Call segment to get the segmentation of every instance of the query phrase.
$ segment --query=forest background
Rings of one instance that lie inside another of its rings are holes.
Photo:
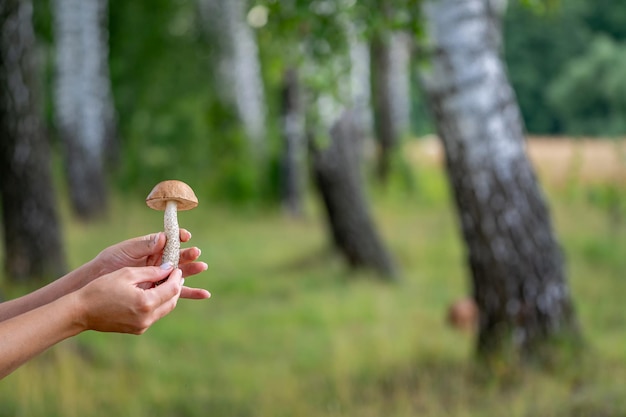
[[[104,247],[125,238],[157,231],[162,220],[143,205],[143,199],[158,180],[177,177],[191,184],[200,198],[201,210],[180,214],[181,225],[192,231],[210,270],[195,282],[210,289],[215,296],[203,305],[185,303],[141,338],[86,333],[51,350],[6,379],[0,384],[0,415],[135,415],[227,416],[286,415],[510,415],[514,416],[621,415],[626,411],[622,388],[626,383],[626,322],[622,312],[625,262],[626,158],[622,138],[626,129],[626,7],[613,1],[509,2],[503,25],[503,55],[529,137],[529,152],[548,197],[558,235],[566,255],[568,273],[587,351],[572,361],[567,345],[546,365],[520,369],[503,366],[488,374],[475,361],[475,334],[454,331],[444,324],[447,306],[470,291],[466,260],[435,129],[419,79],[419,68],[428,64],[416,54],[410,64],[410,116],[386,186],[378,182],[373,140],[366,147],[364,177],[372,215],[400,268],[400,282],[384,283],[368,271],[352,270],[330,250],[321,207],[309,178],[301,210],[295,217],[285,214],[283,167],[286,68],[318,68],[303,76],[304,85],[341,97],[342,61],[350,52],[335,9],[327,1],[299,2],[286,14],[277,1],[249,3],[243,15],[256,38],[266,117],[262,152],[247,145],[250,134],[234,110],[225,105],[218,77],[220,49],[196,2],[180,0],[109,1],[106,17],[107,61],[115,113],[115,139],[106,149],[111,152],[106,178],[107,206],[93,218],[77,213],[72,207],[55,93],[55,21],[52,1],[34,0],[33,17],[41,73],[44,123],[52,148],[52,177],[59,203],[67,266],[74,267],[94,256]],[[6,272],[2,279],[4,296],[18,296],[33,285],[13,282]],[[404,30],[414,2],[398,1],[399,24]],[[311,56],[305,59],[287,40],[307,43]],[[408,19],[416,40],[424,33],[420,19]],[[372,27],[389,25],[369,14]]]
[[[233,200],[277,197],[279,180],[269,177],[264,187],[259,187],[253,174],[245,174],[247,164],[238,162],[242,148],[235,143],[244,140],[224,130],[224,115],[217,110],[215,87],[211,81],[211,74],[216,64],[211,62],[211,48],[203,40],[202,30],[196,18],[195,2],[159,0],[133,3],[111,2],[109,24],[110,74],[123,154],[119,168],[112,172],[113,184],[122,189],[149,189],[156,178],[167,172],[173,177],[194,176],[199,183],[212,185],[198,192]],[[622,135],[626,130],[624,114],[626,110],[626,77],[621,70],[626,59],[624,47],[626,10],[608,0],[591,3],[581,0],[568,0],[545,10],[519,2],[510,2],[504,24],[504,55],[511,82],[515,90],[529,134],[580,137]],[[269,146],[277,150],[280,146],[280,96],[285,58],[276,42],[275,25],[257,29],[268,110]],[[45,0],[35,7],[35,25],[47,66],[48,88],[52,86],[54,48],[51,9]],[[415,137],[435,132],[417,82],[412,82],[411,131]],[[54,126],[52,96],[48,91],[47,125]],[[317,29],[333,43],[332,32],[321,23]],[[269,155],[277,160],[281,153],[274,151]]]

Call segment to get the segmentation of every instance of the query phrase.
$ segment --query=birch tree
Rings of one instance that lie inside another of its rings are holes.
[[[392,155],[403,136],[407,135],[410,130],[411,89],[410,74],[410,39],[407,33],[401,31],[381,30],[373,36],[370,44],[372,60],[372,80],[371,84],[374,115],[374,125],[379,148],[378,163],[378,176],[384,182],[390,173]]]
[[[284,210],[293,217],[300,217],[303,212],[303,201],[305,189],[306,136],[304,114],[299,76],[296,68],[289,68],[284,72],[281,96],[281,132],[283,139],[283,149],[281,157],[281,171],[282,189],[281,197]]]
[[[246,21],[246,0],[198,0],[201,20],[204,30],[208,35],[210,47],[214,53],[212,59],[215,66],[212,71],[216,87],[222,101],[227,107],[231,108],[243,127],[245,133],[251,144],[252,150],[260,154],[264,152],[266,113],[264,90],[257,40],[253,30]]]
[[[108,66],[108,47],[107,20],[108,0],[53,0],[55,47],[55,80],[54,97],[56,124],[63,148],[67,179],[73,209],[80,218],[87,219],[98,216],[106,210],[107,198],[105,167],[107,153],[115,146],[115,129],[114,110]]]
[[[398,269],[380,234],[371,212],[364,185],[362,156],[370,127],[371,114],[369,99],[369,57],[355,33],[355,28],[348,19],[348,9],[339,14],[332,8],[326,9],[320,6],[318,13],[323,16],[335,13],[337,36],[344,39],[334,39],[339,45],[343,44],[345,49],[337,48],[339,53],[328,59],[311,59],[307,72],[312,79],[321,75],[324,79],[321,90],[310,91],[309,128],[314,134],[309,138],[312,151],[312,162],[314,179],[325,210],[329,233],[335,246],[351,267],[370,269],[386,280],[395,280],[399,278]]]
[[[50,150],[42,124],[38,90],[38,72],[35,61],[35,37],[32,24],[32,3],[27,0],[3,0],[0,5],[0,199],[2,206],[2,218],[4,246],[4,266],[8,277],[13,281],[46,280],[57,277],[65,273],[65,260],[50,167]]]
[[[474,296],[480,310],[478,351],[483,357],[492,358],[508,352],[523,359],[538,353],[555,338],[575,336],[579,333],[566,275],[563,256],[555,235],[548,207],[526,153],[523,121],[500,54],[501,38],[501,19],[507,1],[498,0],[433,0],[423,3],[430,62],[422,71],[422,78],[437,129],[445,149],[448,176],[455,200],[463,236],[466,243]]]
[[[330,128],[330,143],[323,147],[313,146],[313,169],[315,182],[325,210],[329,233],[335,246],[353,268],[363,268],[375,271],[385,280],[394,280],[399,277],[396,265],[379,233],[370,210],[363,184],[361,151],[364,139],[363,132],[358,124],[358,116],[348,109],[344,109]]]

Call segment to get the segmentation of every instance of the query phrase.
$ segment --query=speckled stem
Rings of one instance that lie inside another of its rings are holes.
[[[170,262],[174,268],[178,267],[180,252],[180,244],[179,227],[177,217],[177,205],[176,201],[167,201],[166,208],[164,214],[164,228],[167,240],[164,250],[162,261],[163,263]]]

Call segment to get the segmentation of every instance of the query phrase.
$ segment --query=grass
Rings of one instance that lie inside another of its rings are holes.
[[[626,317],[623,313],[626,232],[607,233],[605,213],[585,201],[556,191],[550,193],[555,221],[567,255],[572,289],[588,347],[584,360],[574,366],[549,372],[528,369],[501,379],[485,378],[472,363],[473,339],[444,326],[446,305],[466,292],[467,282],[463,251],[440,171],[428,169],[418,175],[418,197],[407,196],[397,184],[386,193],[374,192],[375,216],[403,272],[402,284],[382,284],[365,272],[350,273],[340,260],[327,250],[324,229],[314,206],[304,221],[293,221],[274,211],[237,212],[202,201],[200,209],[180,214],[181,225],[194,232],[193,244],[202,248],[209,271],[186,282],[208,288],[214,296],[209,301],[180,301],[177,309],[140,337],[112,334],[86,333],[57,345],[0,382],[0,416],[304,416],[626,416]],[[149,233],[161,227],[160,215],[145,208],[139,195],[136,202],[123,205],[116,200],[109,219],[98,224],[82,225],[65,216],[69,261],[74,267],[96,255],[99,250],[124,238]]]

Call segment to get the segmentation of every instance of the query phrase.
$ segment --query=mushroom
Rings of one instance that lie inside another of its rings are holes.
[[[180,252],[180,242],[179,227],[177,217],[177,211],[189,210],[195,208],[198,204],[198,200],[191,187],[182,181],[174,180],[167,180],[159,183],[155,186],[146,198],[146,204],[151,208],[157,210],[164,211],[164,228],[166,236],[166,243],[162,259],[162,263],[170,263],[174,268],[178,267]]]
[[[475,301],[472,297],[464,297],[453,302],[450,306],[448,310],[447,320],[448,324],[457,329],[467,332],[471,332],[477,329],[479,317],[479,309]]]

